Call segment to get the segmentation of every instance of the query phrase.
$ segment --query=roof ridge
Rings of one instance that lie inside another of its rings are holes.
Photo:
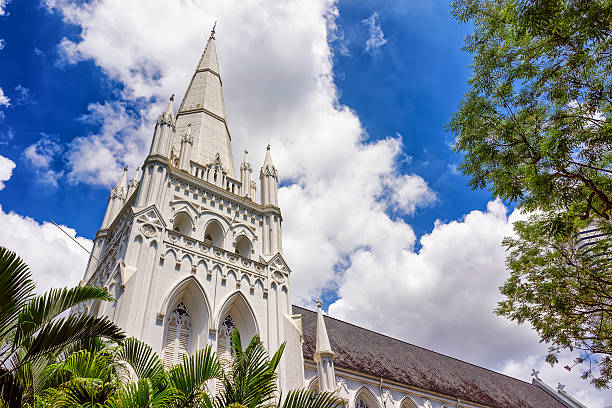
[[[365,330],[374,334],[382,336],[426,351],[437,354],[441,356],[455,360],[459,362],[463,363],[488,371],[523,383],[539,389],[536,385],[528,382],[496,371],[485,367],[480,366],[476,364],[465,361],[455,357],[451,356],[414,344],[410,343],[407,341],[395,338],[385,334],[363,327],[357,325],[353,323],[349,322],[330,316],[327,313],[324,317],[355,327],[359,329]],[[297,305],[291,305],[293,306],[306,311],[316,314],[316,312]]]

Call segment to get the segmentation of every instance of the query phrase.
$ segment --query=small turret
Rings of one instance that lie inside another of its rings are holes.
[[[124,170],[120,179],[115,188],[112,189],[109,198],[107,209],[102,225],[101,229],[107,229],[111,225],[115,218],[122,208],[124,204],[127,197],[128,186],[127,185],[127,173],[128,167],[126,166]]]
[[[140,177],[139,176],[139,168],[137,168],[134,177],[129,181],[128,186],[127,195],[127,199],[129,199],[136,190],[139,184]]]
[[[322,302],[318,298],[316,302],[317,306],[316,342],[314,358],[317,364],[318,377],[319,381],[319,390],[322,392],[335,390],[336,386],[334,363],[334,358],[335,354],[332,350],[330,344],[322,310]]]
[[[246,149],[244,152],[244,157],[240,167],[241,183],[241,196],[249,198],[254,201],[255,197],[251,188],[252,182],[252,167],[248,160],[248,152]]]
[[[165,110],[158,118],[151,146],[150,153],[151,155],[155,154],[169,157],[170,151],[170,145],[175,126],[175,121],[173,103],[174,95],[172,95]]]
[[[272,162],[270,151],[270,146],[268,144],[264,163],[260,171],[261,193],[261,205],[271,205],[278,206],[277,191],[278,193],[278,174]]]

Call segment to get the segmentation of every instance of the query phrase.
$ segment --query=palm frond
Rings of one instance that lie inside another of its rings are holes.
[[[124,340],[118,349],[117,358],[124,361],[130,365],[138,377],[139,379],[148,378],[153,378],[158,377],[164,373],[164,369],[161,359],[149,345],[139,340],[132,337]]]
[[[206,348],[199,350],[192,356],[183,356],[182,364],[175,365],[168,373],[169,383],[178,390],[187,401],[193,402],[200,399],[206,390],[206,382],[214,378],[220,378],[221,374],[220,363],[209,344]]]
[[[114,396],[110,398],[104,406],[106,408],[139,408],[143,407],[152,408],[161,408],[173,406],[177,396],[177,390],[172,387],[165,388],[161,390],[156,389],[149,379],[145,378],[135,383],[131,383],[121,390]]]
[[[0,345],[9,331],[13,328],[22,309],[27,303],[32,295],[35,285],[31,278],[31,274],[28,267],[23,260],[14,253],[3,247],[0,247],[0,289],[0,325]]]
[[[0,367],[0,403],[2,407],[11,408],[20,408],[22,405],[22,399],[24,391],[16,376],[12,373]]]
[[[334,393],[328,392],[318,392],[314,390],[300,389],[291,391],[288,393],[282,404],[282,408],[339,408],[343,406],[343,402]],[[280,403],[277,407],[281,408]]]
[[[217,396],[216,401],[217,405],[227,406],[231,404],[240,404],[250,408],[271,406],[277,390],[276,380],[277,376],[275,372],[283,352],[284,344],[271,359],[270,359],[257,334],[253,338],[243,352],[239,333],[236,329],[231,338],[234,357],[230,370],[223,377],[223,388],[221,394]]]
[[[21,344],[23,340],[29,337],[38,330],[46,323],[50,322],[60,314],[85,301],[92,300],[111,301],[113,299],[104,288],[88,286],[79,286],[72,288],[52,289],[43,295],[35,297],[28,301],[23,310],[19,315],[19,324],[14,343]]]
[[[33,358],[48,352],[55,352],[71,343],[94,337],[98,337],[110,339],[114,341],[119,341],[123,340],[125,336],[121,329],[105,317],[99,318],[89,315],[72,315],[62,318],[58,318],[45,324],[36,335],[30,344],[23,358],[19,363],[22,364],[29,359]]]

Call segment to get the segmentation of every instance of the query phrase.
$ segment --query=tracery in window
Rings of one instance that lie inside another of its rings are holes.
[[[227,370],[232,361],[231,344],[231,336],[235,329],[235,325],[231,316],[228,314],[221,323],[219,328],[217,340],[217,355],[224,370]],[[220,393],[222,386],[221,382],[217,379],[216,384],[215,391],[217,395]]]
[[[188,355],[189,351],[191,334],[191,324],[189,315],[183,302],[180,302],[169,315],[166,320],[166,331],[164,353],[164,367],[167,369],[181,361],[183,356]]]
[[[357,399],[356,408],[369,408],[366,402],[361,398]]]

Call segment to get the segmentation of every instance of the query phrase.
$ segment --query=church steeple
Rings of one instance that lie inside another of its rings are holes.
[[[215,32],[214,27],[204,50],[177,113],[176,134],[173,143],[176,151],[180,150],[181,144],[189,125],[191,125],[191,135],[194,141],[189,157],[183,159],[188,163],[192,161],[200,165],[205,166],[213,163],[217,154],[219,154],[223,170],[227,173],[229,177],[234,178],[234,165],[231,144],[231,138],[227,124],[221,77],[219,71],[215,40]]]

